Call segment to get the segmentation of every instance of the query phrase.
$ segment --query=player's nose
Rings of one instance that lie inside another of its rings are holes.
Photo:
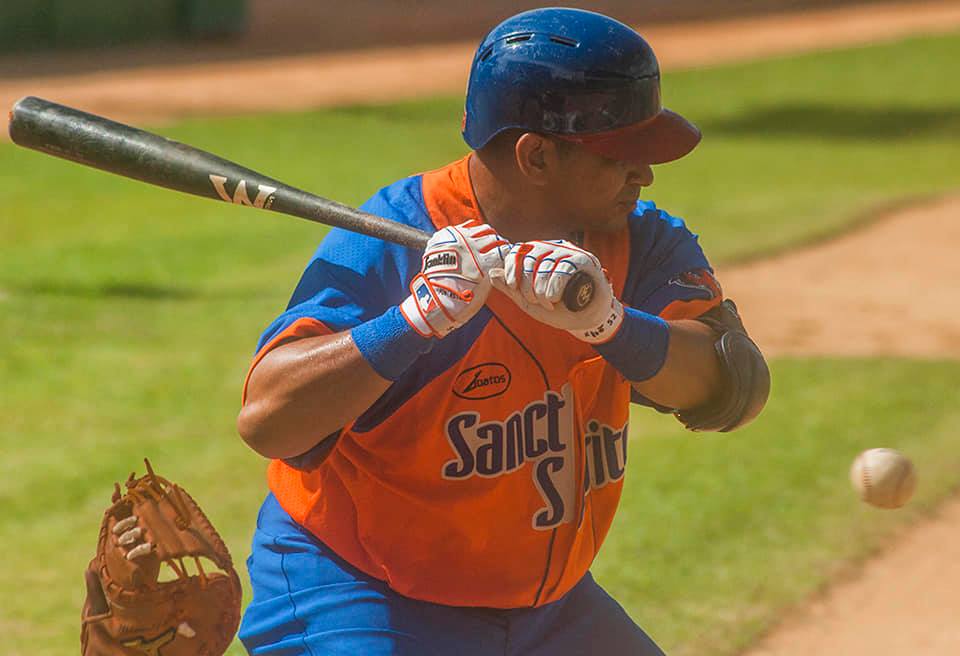
[[[642,187],[648,187],[652,185],[654,181],[654,174],[651,166],[646,164],[634,163],[628,163],[628,183],[639,185]]]

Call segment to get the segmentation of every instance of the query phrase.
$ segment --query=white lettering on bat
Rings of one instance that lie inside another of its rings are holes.
[[[215,190],[222,200],[231,203],[259,208],[265,208],[269,209],[273,201],[273,195],[277,188],[261,185],[258,190],[255,199],[251,202],[246,189],[246,181],[241,179],[237,185],[232,198],[227,191],[225,185],[227,181],[226,177],[210,174],[209,178]]]

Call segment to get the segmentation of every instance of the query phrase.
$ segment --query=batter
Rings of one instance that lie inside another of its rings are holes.
[[[680,220],[637,196],[654,181],[651,167],[691,153],[701,138],[696,126],[661,106],[659,68],[652,49],[633,29],[601,14],[551,7],[517,14],[494,28],[476,50],[468,85],[463,135],[472,153],[437,170],[405,178],[377,192],[362,209],[434,234],[424,253],[334,228],[323,240],[294,291],[288,307],[263,333],[245,385],[238,430],[251,447],[269,459],[269,494],[260,511],[248,566],[254,593],[239,635],[250,654],[450,655],[465,656],[663,654],[659,648],[595,582],[588,571],[613,521],[625,475],[630,401],[675,414],[690,430],[733,430],[759,415],[769,392],[769,372],[730,300],[726,300],[695,237]],[[596,280],[595,297],[587,309],[572,313],[561,300],[567,280],[580,271]]]

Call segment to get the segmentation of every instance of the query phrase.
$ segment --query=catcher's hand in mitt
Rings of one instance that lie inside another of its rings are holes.
[[[226,546],[196,503],[182,488],[155,474],[146,459],[147,476],[135,479],[131,473],[125,495],[116,484],[111,507],[104,513],[96,555],[85,572],[87,595],[82,614],[81,650],[83,656],[220,656],[232,641],[240,620],[241,586]]]

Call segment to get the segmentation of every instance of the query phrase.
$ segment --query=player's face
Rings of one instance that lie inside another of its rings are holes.
[[[564,149],[555,186],[558,212],[570,223],[573,230],[616,230],[623,227],[626,217],[633,211],[641,189],[653,183],[654,175],[650,165],[609,159],[593,153],[578,145],[571,144]]]

